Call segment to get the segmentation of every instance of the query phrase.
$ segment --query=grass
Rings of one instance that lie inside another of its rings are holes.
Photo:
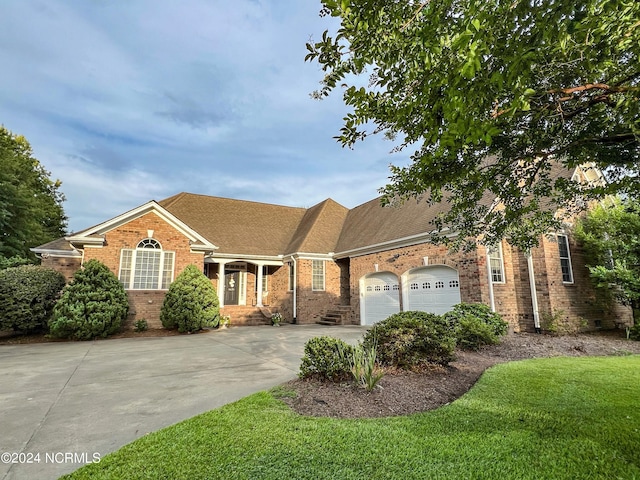
[[[640,479],[640,356],[539,359],[499,365],[488,370],[470,392],[452,404],[434,411],[405,417],[351,420],[303,417],[295,414],[269,392],[263,392],[148,435],[103,458],[100,463],[87,466],[64,478],[84,479],[407,479]],[[280,390],[275,395],[288,394]]]

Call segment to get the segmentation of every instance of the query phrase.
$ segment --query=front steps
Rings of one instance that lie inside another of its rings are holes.
[[[317,324],[330,326],[343,325],[348,318],[350,313],[351,307],[347,305],[341,305],[333,309],[328,311],[322,316],[320,320],[316,322]]]
[[[230,326],[247,326],[270,325],[272,321],[264,315],[260,307],[250,306],[226,305],[220,309],[220,315],[226,315],[230,316]]]

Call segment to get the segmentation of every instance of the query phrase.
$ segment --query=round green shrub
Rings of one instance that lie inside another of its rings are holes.
[[[72,282],[66,286],[60,299],[55,306],[52,319],[49,325],[51,334],[56,337],[83,340],[88,340],[98,337],[105,337],[119,331],[127,316],[129,307],[126,292],[116,276],[102,263],[96,260],[90,260],[79,270],[75,274]]]
[[[65,285],[65,277],[60,273],[52,269],[33,265],[26,265],[4,269],[0,271],[0,330],[11,330],[27,334],[46,329],[56,301]]]
[[[213,286],[207,277],[194,265],[188,265],[170,286],[162,305],[160,317],[163,326],[168,329],[177,329],[181,333],[198,331],[205,327],[217,327],[219,323],[219,302],[217,294]]]
[[[381,365],[409,368],[429,363],[446,365],[453,360],[456,341],[449,324],[443,317],[431,313],[416,311],[408,311],[395,314],[376,324],[365,334],[363,341],[363,348],[372,348],[377,345],[377,358]]]
[[[476,350],[485,345],[491,345],[499,343],[499,337],[496,335],[491,326],[483,322],[478,317],[467,316],[459,319],[456,330],[457,345],[461,348],[467,350]]]
[[[304,354],[300,368],[300,378],[314,377],[319,379],[335,381],[346,379],[350,376],[350,365],[348,359],[353,353],[353,347],[339,339],[325,336],[311,338],[306,343],[304,349]]]
[[[492,312],[489,306],[479,303],[462,303],[454,306],[453,310],[445,314],[444,317],[454,332],[456,339],[457,345],[464,349],[477,349],[484,345],[491,345],[499,343],[501,337],[507,333],[508,325],[498,313]]]

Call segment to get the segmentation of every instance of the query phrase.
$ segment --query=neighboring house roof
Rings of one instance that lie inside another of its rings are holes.
[[[187,193],[184,192],[157,202],[163,207],[217,246],[216,254],[234,254],[275,256],[285,254],[289,243],[306,213],[306,209],[240,200]]]
[[[59,256],[80,257],[81,253],[71,245],[71,243],[63,237],[57,239],[37,247],[31,249],[34,253],[43,255],[52,254],[56,254]]]

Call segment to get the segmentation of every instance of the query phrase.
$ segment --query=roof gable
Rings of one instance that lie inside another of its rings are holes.
[[[349,211],[348,209],[331,199],[328,199],[308,209],[298,225],[298,227],[289,244],[286,253],[306,252],[307,253],[325,253],[334,252],[343,227],[344,221]]]
[[[203,236],[153,200],[120,215],[77,233],[64,238],[73,244],[88,245],[102,245],[104,242],[104,235],[108,232],[114,229],[143,216],[149,213],[153,213],[157,215],[162,219],[188,238],[192,243],[192,248],[196,249],[211,250],[218,248]]]

